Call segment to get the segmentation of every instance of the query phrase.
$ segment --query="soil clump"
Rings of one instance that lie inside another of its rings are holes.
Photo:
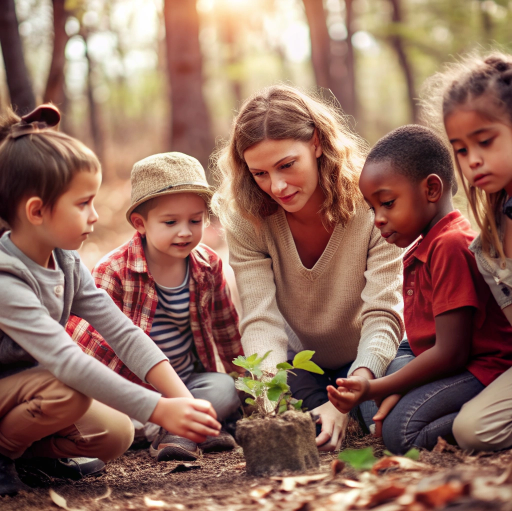
[[[236,437],[238,444],[242,446],[246,460],[246,468],[247,474],[255,476],[266,475],[281,475],[287,472],[303,472],[319,466],[318,450],[315,443],[315,427],[310,414],[300,412],[288,411],[278,416],[261,419],[257,418],[243,420],[238,423]]]

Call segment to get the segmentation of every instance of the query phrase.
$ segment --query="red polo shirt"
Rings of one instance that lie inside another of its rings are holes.
[[[457,211],[453,211],[437,223],[424,238],[417,241],[404,257],[404,284],[403,288],[405,309],[404,316],[407,335],[412,351],[416,356],[434,346],[436,338],[435,325],[435,317],[445,312],[464,307],[474,307],[473,323],[474,327],[472,339],[468,339],[472,344],[469,362],[466,367],[482,384],[487,385],[512,366],[512,327],[497,304],[479,271],[473,254],[468,248],[476,233],[472,230],[469,222]]]

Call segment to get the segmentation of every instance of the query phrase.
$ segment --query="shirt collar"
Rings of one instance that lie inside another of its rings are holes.
[[[454,210],[448,214],[435,224],[425,237],[419,239],[406,255],[406,259],[409,256],[413,256],[424,263],[426,262],[429,248],[432,243],[447,227],[453,223],[458,223],[462,220],[466,220],[458,210]]]

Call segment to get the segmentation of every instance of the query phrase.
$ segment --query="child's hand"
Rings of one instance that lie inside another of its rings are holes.
[[[352,376],[348,378],[339,378],[336,382],[339,387],[336,389],[332,386],[327,386],[328,396],[331,403],[342,413],[347,413],[358,404],[366,400],[365,396],[366,396],[369,390],[370,386],[369,380],[361,376]]]
[[[189,439],[197,443],[205,442],[206,436],[218,436],[221,425],[216,419],[217,415],[210,402],[201,399],[185,398],[166,398],[162,397],[159,401],[154,411],[149,420],[161,426],[169,432]]]
[[[380,404],[378,411],[373,418],[375,425],[375,437],[382,437],[382,425],[385,418],[389,413],[396,405],[402,397],[400,394],[394,394],[385,398]]]

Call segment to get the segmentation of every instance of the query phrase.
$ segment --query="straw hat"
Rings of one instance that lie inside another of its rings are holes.
[[[206,179],[204,169],[198,160],[188,155],[177,152],[170,152],[150,156],[136,163],[131,172],[131,204],[126,214],[127,221],[131,224],[130,215],[139,205],[153,198],[165,195],[188,192],[196,193],[202,197],[209,206],[213,192]]]

